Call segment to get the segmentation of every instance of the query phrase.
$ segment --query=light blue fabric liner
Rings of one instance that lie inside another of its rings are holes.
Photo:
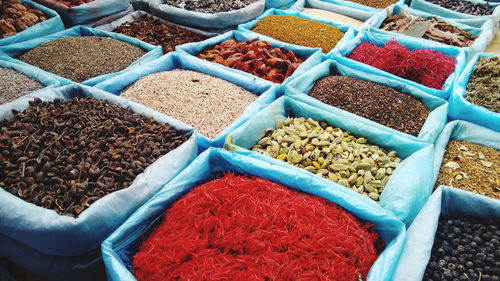
[[[285,10],[285,9],[289,8],[295,4],[296,0],[266,0],[265,7],[266,11],[268,9],[276,8],[274,9],[281,9]]]
[[[214,14],[190,11],[165,4],[165,0],[149,0],[149,6],[152,14],[166,20],[188,26],[207,28],[216,28],[218,29],[231,27],[248,21],[260,15],[265,10],[266,0],[259,0],[241,9],[224,12],[214,13]]]
[[[376,205],[366,205],[357,197],[338,189],[332,188],[320,181],[312,174],[295,174],[286,167],[277,165],[273,165],[261,160],[238,153],[234,153],[215,148],[211,148],[202,154],[191,164],[157,194],[137,211],[111,235],[102,244],[102,250],[108,276],[108,280],[115,281],[119,280],[124,281],[136,280],[130,272],[133,255],[137,252],[141,237],[144,233],[148,234],[163,215],[164,211],[174,202],[194,187],[211,180],[220,173],[231,172],[261,177],[284,185],[290,188],[324,198],[342,207],[359,219],[373,223],[374,227],[386,244],[386,248],[375,262],[369,272],[367,280],[388,280],[391,276],[398,259],[405,240],[405,229],[402,223]]]
[[[449,98],[449,118],[452,120],[465,120],[485,127],[495,131],[500,132],[500,114],[489,110],[481,106],[473,104],[466,100],[464,97],[469,79],[475,65],[480,57],[490,58],[488,57],[500,56],[500,54],[492,53],[479,53],[470,61],[459,77],[455,84],[455,87]]]
[[[440,214],[451,216],[455,218],[473,217],[478,218],[500,220],[500,200],[495,199],[454,188],[446,186],[440,186],[431,196],[408,230],[407,239],[402,255],[392,279],[394,281],[406,280],[407,281],[421,281],[430,258],[435,236],[438,226],[439,218]]]
[[[161,71],[166,71],[176,69],[183,69],[192,70],[219,78],[225,80],[243,88],[259,96],[254,102],[250,104],[240,116],[232,123],[218,134],[216,138],[212,140],[198,133],[198,145],[200,152],[211,146],[222,147],[226,136],[230,132],[241,125],[256,113],[276,99],[276,89],[268,84],[258,80],[251,79],[239,73],[235,73],[226,68],[221,69],[204,61],[199,60],[187,55],[172,52],[152,62],[135,69],[129,72],[124,73],[95,86],[118,96],[125,87],[126,87],[138,80],[138,79],[147,75]]]
[[[333,26],[341,30],[344,34],[344,35],[334,48],[327,53],[323,53],[325,57],[329,57],[333,55],[337,48],[342,42],[346,42],[353,38],[357,33],[356,29],[344,24],[339,23],[318,17],[305,14],[300,12],[290,11],[285,11],[273,9],[270,9],[260,16],[254,20],[244,24],[238,25],[238,30],[245,32],[247,31],[251,32],[251,30],[255,25],[259,21],[264,18],[271,15],[280,15],[293,16],[307,19],[316,21]],[[267,41],[270,39],[278,40],[268,36],[262,35],[260,36]],[[316,49],[315,47],[311,49]]]
[[[287,167],[299,175],[304,173],[309,174],[306,170],[289,165],[284,162],[262,154],[248,150],[263,137],[267,128],[275,128],[277,121],[286,119],[286,116],[310,118],[317,121],[325,121],[334,127],[349,131],[354,135],[366,137],[370,143],[383,147],[388,151],[395,150],[400,158],[404,159],[394,171],[380,197],[380,206],[392,213],[407,225],[410,225],[412,221],[431,193],[432,187],[431,177],[432,173],[432,165],[431,161],[433,154],[432,144],[419,142],[397,135],[383,127],[378,128],[359,118],[354,119],[321,109],[289,97],[283,96],[258,113],[248,121],[227,136],[225,144],[226,149],[233,150],[278,165]],[[368,205],[378,205],[375,201],[350,189],[324,178],[317,176],[319,180],[326,184],[349,193],[357,197]]]
[[[149,4],[150,0],[130,0],[131,5],[133,6],[134,10],[141,10],[149,13],[150,11],[150,9]]]
[[[12,36],[6,38],[0,39],[0,46],[3,46],[25,41],[30,40],[34,38],[40,37],[57,32],[64,30],[65,28],[61,18],[56,12],[48,8],[30,0],[18,0],[22,3],[27,3],[32,7],[41,11],[46,15],[47,19],[32,26]]]
[[[40,72],[36,67],[26,64],[20,64],[6,56],[0,55],[0,67],[8,68],[9,69],[14,70],[36,80],[40,83],[45,86],[59,86],[67,84],[69,80],[65,79],[61,79],[57,76],[52,75],[48,75],[44,72]]]
[[[303,72],[322,61],[322,53],[320,48],[316,48],[316,49],[289,44],[249,31],[231,31],[200,42],[187,43],[182,45],[176,46],[176,51],[194,56],[198,55],[201,52],[208,47],[212,47],[225,41],[232,38],[240,42],[256,38],[267,41],[274,47],[284,46],[286,51],[291,50],[295,55],[303,60],[303,63],[294,71],[292,75],[285,80],[282,85],[286,84],[290,79]],[[222,65],[199,58],[195,58],[198,59],[218,67],[220,69],[228,69],[235,74],[238,73],[256,81],[262,81],[269,84],[275,84],[272,82],[243,71],[226,67]]]
[[[112,22],[127,15],[128,14],[132,13],[134,10],[131,4],[128,8],[117,13],[107,16],[104,17],[94,21],[88,22],[82,25],[89,27],[94,27]]]
[[[465,121],[458,120],[448,123],[436,141],[434,147],[434,156],[433,183],[435,183],[438,177],[440,169],[449,140],[453,140],[464,141],[498,150],[500,150],[500,133],[488,129]]]
[[[340,116],[345,116],[352,119],[357,119],[363,122],[368,123],[373,127],[386,129],[397,135],[419,141],[424,141],[429,143],[433,143],[445,126],[447,121],[447,115],[448,103],[444,100],[426,93],[409,85],[388,78],[370,74],[359,71],[354,67],[347,65],[343,65],[333,60],[327,60],[322,63],[312,68],[306,72],[298,76],[285,86],[285,91],[286,95],[316,107],[336,114]],[[368,81],[390,87],[418,99],[431,111],[428,116],[418,136],[418,137],[405,133],[401,132],[365,118],[322,102],[308,95],[318,80],[329,75],[343,75]]]
[[[431,11],[435,14],[443,17],[450,18],[462,19],[475,20],[479,19],[490,18],[496,21],[500,20],[500,12],[499,3],[489,3],[489,6],[493,11],[492,15],[484,16],[478,16],[461,13],[445,8],[435,4],[433,4],[424,0],[412,0],[410,6],[412,8],[424,11]],[[486,5],[487,3],[486,1],[478,0],[466,0],[469,2],[476,4]],[[464,21],[465,24],[467,21]]]
[[[29,203],[0,188],[0,233],[43,253],[52,255],[69,256],[81,254],[96,248],[111,233],[133,212],[156,193],[163,185],[171,179],[194,159],[198,153],[196,143],[196,133],[193,128],[181,122],[157,112],[147,107],[124,99],[94,88],[78,84],[73,84],[33,94],[29,94],[11,102],[0,106],[0,120],[14,116],[11,109],[22,111],[28,107],[28,102],[36,96],[47,102],[56,98],[68,99],[74,97],[91,97],[97,99],[103,99],[109,102],[130,108],[134,112],[149,116],[162,123],[167,123],[188,137],[188,141],[169,153],[159,158],[142,173],[136,177],[130,187],[112,193],[98,200],[80,214],[78,218],[59,215],[53,211]]]
[[[345,0],[306,0],[307,5],[313,8],[321,9],[341,14],[357,19],[361,21],[365,21],[377,14],[385,9],[379,9],[367,6],[357,3]],[[397,4],[403,4],[405,0],[398,0]]]
[[[77,26],[72,28],[53,34],[16,44],[0,47],[0,51],[11,57],[8,61],[13,61],[20,64],[30,65],[14,58],[17,58],[26,52],[36,47],[41,44],[58,39],[74,36],[78,37],[89,36],[102,36],[116,39],[144,49],[147,53],[123,70],[118,72],[101,75],[87,80],[81,83],[82,84],[92,86],[116,75],[132,69],[135,67],[156,59],[162,55],[162,47],[152,45],[131,37],[116,33],[96,29],[83,26]],[[67,84],[73,83],[71,80],[43,70],[37,67],[31,66],[38,71],[50,76]]]
[[[338,53],[334,54],[336,60],[345,65],[353,65],[361,71],[393,79],[410,85],[425,92],[441,98],[446,99],[453,89],[454,83],[465,66],[465,55],[464,51],[458,48],[444,45],[436,42],[414,38],[405,37],[400,36],[396,33],[387,34],[370,32],[365,30],[361,30],[356,37],[348,42],[338,46]],[[406,46],[409,50],[422,49],[422,48],[436,50],[447,56],[454,58],[456,61],[454,72],[448,77],[443,85],[441,90],[428,87],[413,81],[406,79],[400,77],[371,66],[348,58],[348,55],[362,42],[368,42],[380,46],[392,40],[396,40],[400,44]]]
[[[296,0],[294,4],[287,9],[287,10],[292,11],[302,11],[304,8],[306,4],[306,0]]]
[[[54,10],[58,13],[66,24],[70,26],[82,24],[96,20],[101,18],[121,11],[127,9],[130,5],[129,1],[119,0],[97,0],[74,7],[70,8],[62,4],[49,0],[37,0],[35,1]]]
[[[461,47],[466,53],[467,57],[471,56],[478,52],[484,51],[492,40],[498,30],[498,23],[494,23],[492,19],[478,19],[477,21],[482,23],[480,28],[473,27],[468,25],[457,22],[450,18],[446,18],[422,11],[413,9],[405,5],[395,5],[388,8],[391,15],[395,15],[399,14],[403,11],[409,12],[410,14],[426,18],[432,18],[434,17],[441,21],[444,21],[450,24],[468,32],[473,36],[478,36],[470,47]],[[378,15],[373,17],[366,22],[370,31],[379,32],[387,34],[397,34],[400,36],[411,38],[417,38],[400,33],[382,30],[380,28],[382,24],[387,18],[388,16],[386,11],[382,11]],[[429,39],[418,38],[423,40],[427,40]],[[445,46],[451,46],[446,44],[442,43]],[[435,42],[437,41],[430,40],[429,41]]]

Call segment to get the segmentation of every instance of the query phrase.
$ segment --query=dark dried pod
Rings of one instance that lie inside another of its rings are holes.
[[[55,200],[54,200],[53,196],[49,195],[45,195],[41,200],[42,207],[46,208],[50,208],[52,204]]]

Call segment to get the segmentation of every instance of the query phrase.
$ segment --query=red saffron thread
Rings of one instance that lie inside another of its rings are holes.
[[[369,65],[395,75],[435,89],[441,89],[446,80],[454,71],[456,60],[435,50],[420,49],[414,50],[409,50],[395,41],[390,41],[381,47],[368,42],[363,42],[354,49],[348,57],[352,59]]]
[[[265,179],[228,174],[222,178],[198,186],[172,205],[165,213],[162,222],[142,244],[139,251],[134,257],[132,274],[140,281],[171,280],[347,280],[357,281],[360,275],[365,281],[369,270],[381,251],[379,235],[371,229],[372,224],[360,222],[342,208],[324,199],[295,191]]]

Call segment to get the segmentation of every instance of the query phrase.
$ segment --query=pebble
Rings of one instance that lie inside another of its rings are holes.
[[[0,105],[30,93],[45,87],[36,80],[16,71],[6,68],[0,67]]]

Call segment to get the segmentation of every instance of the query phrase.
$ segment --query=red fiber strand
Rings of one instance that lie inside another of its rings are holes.
[[[140,281],[172,280],[328,280],[357,281],[360,275],[365,281],[368,271],[378,256],[375,245],[378,241],[378,234],[371,230],[371,224],[359,222],[342,208],[321,198],[291,190],[283,186],[261,178],[229,175],[196,187],[175,203],[166,211],[162,222],[143,243],[133,262],[133,275]]]
[[[452,58],[437,51],[423,49],[409,50],[395,41],[391,41],[380,47],[368,42],[363,42],[354,49],[349,56],[349,58],[369,65],[395,75],[435,89],[441,89],[446,80],[453,72],[455,67],[456,61]]]

